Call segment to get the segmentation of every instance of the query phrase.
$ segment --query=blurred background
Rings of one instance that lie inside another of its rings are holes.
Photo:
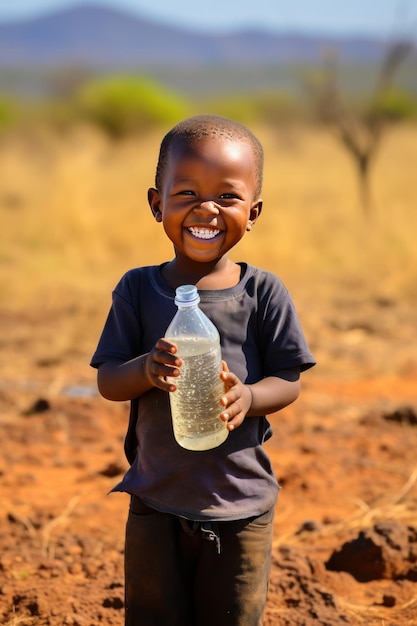
[[[18,0],[0,5],[0,261],[2,341],[10,357],[2,364],[4,378],[48,376],[60,366],[73,367],[79,378],[91,380],[87,365],[109,306],[111,290],[121,274],[132,266],[159,263],[170,258],[173,252],[147,207],[146,190],[152,185],[160,139],[175,122],[188,115],[209,112],[232,117],[250,126],[261,137],[265,150],[264,212],[253,233],[242,241],[234,255],[279,274],[292,290],[313,349],[325,368],[347,377],[359,366],[366,373],[404,366],[404,351],[387,360],[381,359],[399,307],[407,309],[401,328],[395,328],[407,345],[415,330],[413,308],[416,296],[417,108],[416,1],[381,0],[377,3],[315,1],[281,2],[261,0],[251,5],[215,0],[203,6],[187,1],[150,3],[138,0],[88,3],[53,0]],[[407,354],[408,369],[417,359]]]

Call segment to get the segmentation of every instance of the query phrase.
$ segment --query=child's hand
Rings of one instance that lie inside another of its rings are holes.
[[[182,359],[176,356],[177,346],[173,343],[164,338],[160,338],[147,356],[144,367],[144,373],[153,386],[165,391],[175,391],[176,387],[173,383],[167,382],[166,377],[176,377],[180,375],[179,367],[182,365]]]
[[[252,395],[248,386],[243,384],[236,375],[229,371],[226,361],[222,361],[222,371],[219,376],[224,381],[225,392],[220,401],[221,405],[227,409],[221,413],[220,418],[227,423],[227,428],[230,431],[241,425],[247,414],[252,404]]]

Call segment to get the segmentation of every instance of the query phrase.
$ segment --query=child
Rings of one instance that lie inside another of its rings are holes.
[[[258,139],[244,126],[219,116],[200,115],[181,121],[162,140],[156,174],[155,187],[148,190],[148,200],[154,219],[162,225],[175,250],[174,259],[159,266],[136,268],[126,273],[114,290],[112,306],[91,365],[98,368],[98,389],[106,399],[131,402],[130,420],[124,448],[131,467],[115,490],[132,494],[126,529],[125,568],[126,626],[261,626],[269,576],[274,508],[279,488],[268,457],[261,445],[273,434],[265,416],[291,404],[300,393],[300,372],[316,364],[302,333],[292,301],[280,280],[271,273],[229,259],[229,252],[255,224],[262,210],[261,190],[264,153]],[[181,360],[176,354],[176,346],[162,337],[177,309],[174,302],[175,288],[185,283],[198,286],[201,308],[216,325],[221,335],[224,393],[220,401],[230,436],[215,449],[197,452],[183,449],[174,440],[170,415],[168,391],[175,393],[175,385],[166,380],[181,375]]]

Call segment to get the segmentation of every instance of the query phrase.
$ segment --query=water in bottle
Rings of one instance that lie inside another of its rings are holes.
[[[217,446],[224,442],[228,435],[226,424],[219,418],[222,411],[220,399],[224,391],[224,386],[219,376],[221,369],[221,357],[219,333],[216,328],[198,306],[199,298],[197,288],[192,285],[185,285],[177,288],[175,302],[179,308],[165,335],[165,336],[178,346],[178,355],[183,361],[179,377],[168,379],[176,385],[177,389],[169,394],[175,439],[181,446],[190,450],[206,450]]]

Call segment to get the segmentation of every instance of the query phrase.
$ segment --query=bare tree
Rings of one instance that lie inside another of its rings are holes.
[[[309,92],[313,98],[316,114],[321,121],[331,126],[342,143],[354,160],[358,176],[361,205],[364,213],[369,216],[372,211],[372,207],[369,182],[370,169],[386,125],[386,119],[380,105],[385,95],[392,86],[393,79],[400,65],[410,53],[414,45],[409,41],[399,41],[389,46],[380,67],[375,88],[366,111],[361,113],[348,103],[344,97],[338,83],[338,65],[336,57],[330,53],[327,57],[321,80],[309,84]]]

